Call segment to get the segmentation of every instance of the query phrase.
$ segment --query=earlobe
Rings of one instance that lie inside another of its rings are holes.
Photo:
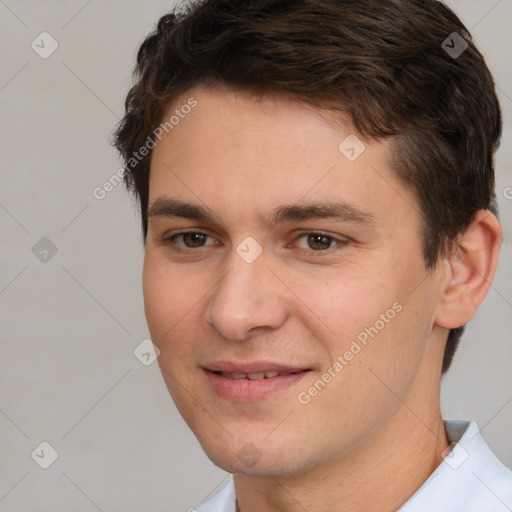
[[[450,255],[445,257],[444,263],[447,268],[446,279],[441,292],[441,297],[435,319],[436,324],[445,328],[452,329],[466,324],[473,316],[489,290],[496,271],[502,238],[502,231],[499,221],[493,213],[487,210],[479,210],[475,215],[472,222],[458,238]]]

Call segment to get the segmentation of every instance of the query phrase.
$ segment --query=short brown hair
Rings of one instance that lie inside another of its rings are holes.
[[[166,109],[176,96],[198,85],[217,83],[257,95],[284,94],[323,108],[347,113],[356,131],[364,137],[377,138],[394,137],[392,165],[397,177],[415,194],[422,216],[423,252],[427,269],[431,269],[481,208],[495,211],[494,174],[494,156],[501,134],[501,113],[492,76],[465,26],[447,6],[436,0],[201,0],[187,4],[160,19],[156,31],[147,37],[139,49],[135,74],[136,82],[126,98],[126,113],[116,131],[114,142],[125,161],[125,183],[134,192],[140,204],[143,234],[146,241],[149,180],[151,152],[143,158],[134,158],[161,122]],[[463,330],[462,326],[449,332],[443,363],[443,373],[449,368]],[[467,47],[460,56],[449,52],[456,42]]]

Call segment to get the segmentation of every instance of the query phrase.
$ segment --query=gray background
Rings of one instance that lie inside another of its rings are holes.
[[[156,364],[145,367],[132,352],[148,335],[143,312],[141,269],[143,254],[138,215],[131,199],[120,184],[99,201],[92,195],[121,165],[109,143],[110,133],[121,116],[137,48],[159,18],[173,3],[155,0],[140,2],[86,0],[0,0],[0,39],[3,59],[0,71],[1,153],[0,229],[0,511],[185,511],[204,500],[227,476],[210,463],[176,411],[168,395]],[[512,378],[511,365],[512,291],[511,240],[512,201],[503,194],[512,184],[512,0],[455,0],[447,2],[471,29],[496,78],[505,118],[503,143],[497,159],[497,188],[505,237],[500,266],[492,290],[470,326],[444,385],[442,401],[445,417],[477,420],[488,443],[505,463],[512,466]],[[60,456],[46,471],[38,466],[30,455],[42,441],[50,442]],[[60,46],[51,56],[43,60],[30,45],[42,31],[48,31]],[[58,251],[41,262],[31,250],[42,237],[49,238]]]

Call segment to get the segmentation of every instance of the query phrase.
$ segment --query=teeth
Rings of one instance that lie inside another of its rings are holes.
[[[285,376],[293,374],[291,372],[268,371],[266,372],[255,373],[249,374],[236,373],[220,372],[223,377],[233,380],[240,380],[244,379],[253,380],[260,380],[274,377],[279,376]]]
[[[261,373],[247,374],[247,378],[250,380],[260,380],[265,378],[265,374],[263,372]]]

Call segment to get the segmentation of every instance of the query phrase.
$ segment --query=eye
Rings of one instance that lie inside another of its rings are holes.
[[[181,247],[190,248],[197,248],[215,244],[215,241],[208,235],[204,233],[198,232],[183,232],[165,238],[164,241],[167,243],[173,243]],[[209,238],[213,242],[207,243]]]
[[[302,249],[307,249],[315,251],[326,251],[338,245],[346,242],[343,241],[326,234],[317,232],[312,232],[308,233],[301,234],[296,240],[296,246]]]

